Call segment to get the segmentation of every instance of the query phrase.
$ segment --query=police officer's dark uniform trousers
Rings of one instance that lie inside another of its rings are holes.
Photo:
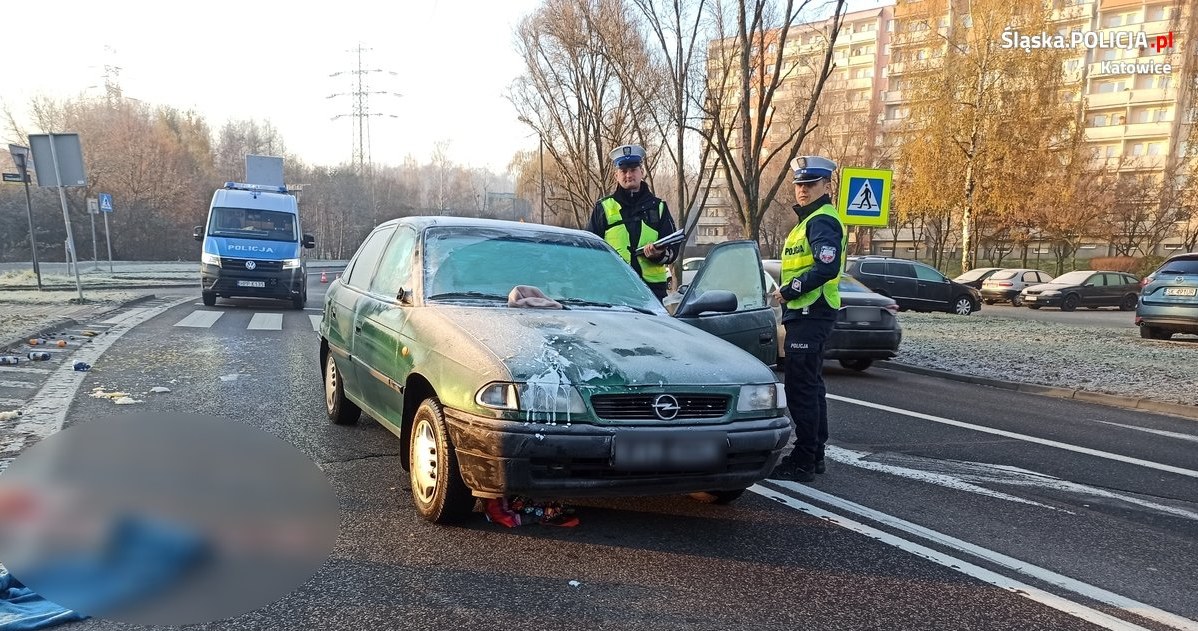
[[[632,193],[619,186],[613,194],[599,200],[595,206],[587,230],[602,237],[610,244],[644,281],[659,300],[664,300],[668,292],[668,284],[666,266],[674,260],[679,246],[673,245],[664,248],[664,253],[655,261],[649,259],[642,254],[637,254],[636,250],[676,231],[676,227],[665,203],[654,195],[647,184],[642,183],[639,191]]]
[[[780,288],[784,301],[782,321],[785,327],[785,393],[789,411],[795,426],[796,440],[793,452],[779,464],[775,472],[793,475],[799,470],[806,474],[823,471],[824,446],[828,438],[826,392],[822,375],[823,349],[832,331],[840,306],[838,283],[843,272],[846,232],[829,197],[825,195],[805,206],[794,205],[799,221],[784,244]]]

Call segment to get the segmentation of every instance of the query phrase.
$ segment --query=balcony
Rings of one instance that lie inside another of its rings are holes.
[[[1087,109],[1093,109],[1123,105],[1127,104],[1131,95],[1131,90],[1124,90],[1115,92],[1095,93],[1085,95]]]
[[[1125,125],[1110,125],[1098,127],[1089,127],[1085,128],[1085,140],[1088,142],[1097,142],[1117,140],[1121,140],[1125,134]]]
[[[865,54],[861,55],[848,57],[847,66],[858,66],[867,65],[872,66],[876,60],[876,56],[873,54]]]
[[[884,92],[884,102],[887,104],[893,104],[902,102],[904,99],[904,93],[900,90],[893,90]]]
[[[1164,121],[1162,122],[1134,123],[1125,125],[1126,129],[1125,134],[1126,138],[1133,138],[1158,137],[1165,138],[1169,137],[1172,131],[1172,121]]]
[[[1173,101],[1173,97],[1170,89],[1160,88],[1144,88],[1131,91],[1130,98],[1128,102],[1132,104],[1147,104]]]

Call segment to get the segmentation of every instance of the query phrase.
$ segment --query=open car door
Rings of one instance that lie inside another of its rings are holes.
[[[722,338],[754,355],[767,365],[773,365],[777,358],[777,323],[775,315],[767,299],[764,276],[757,243],[749,240],[723,242],[712,249],[672,312],[676,318]]]

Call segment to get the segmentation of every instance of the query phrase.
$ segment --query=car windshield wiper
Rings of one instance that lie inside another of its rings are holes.
[[[508,296],[472,291],[467,291],[463,292],[446,292],[432,295],[427,298],[428,300],[443,299],[451,299],[458,298],[469,299],[508,300]]]
[[[558,302],[569,305],[588,306],[592,306],[610,308],[616,308],[621,307],[631,309],[644,314],[651,315],[656,315],[654,312],[646,308],[620,304],[616,304],[573,298],[566,298],[562,299],[557,299]]]
[[[1166,269],[1158,272],[1158,274],[1180,274],[1184,275],[1190,273],[1183,270],[1170,269]]]

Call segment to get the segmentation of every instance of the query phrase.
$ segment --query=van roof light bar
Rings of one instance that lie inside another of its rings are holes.
[[[256,184],[241,183],[229,181],[224,184],[224,189],[269,192],[288,193],[286,186],[275,186]]]

